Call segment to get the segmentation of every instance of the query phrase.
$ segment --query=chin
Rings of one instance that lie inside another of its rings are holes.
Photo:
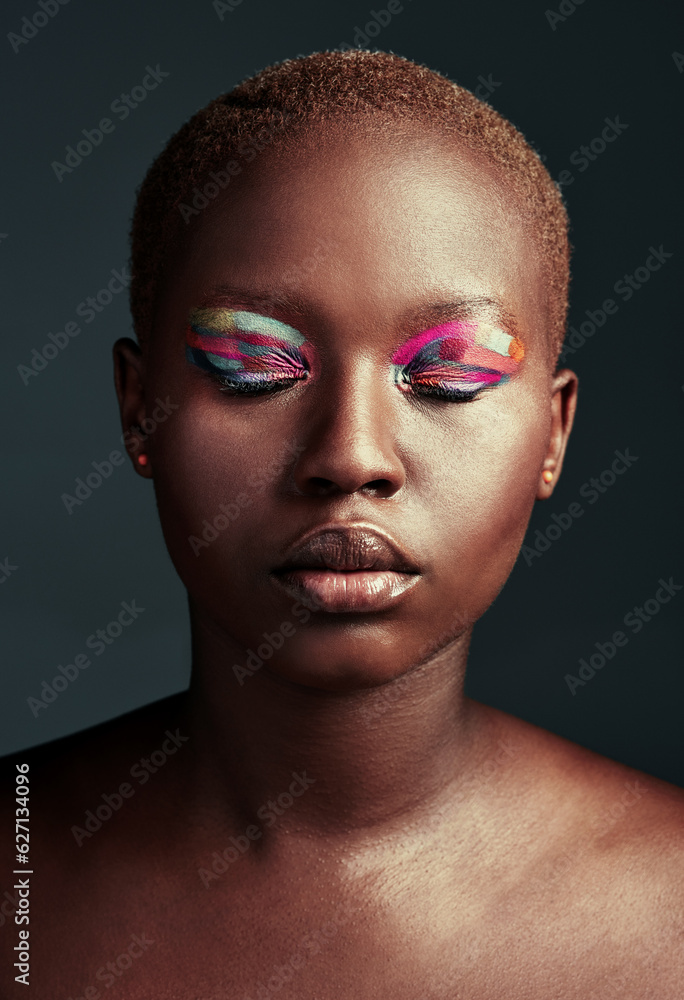
[[[264,670],[271,676],[286,682],[327,691],[348,692],[379,687],[400,677],[412,665],[397,635],[379,637],[376,630],[363,625],[356,623],[337,628],[333,635],[328,628],[317,633],[309,626],[306,635],[291,638],[287,646],[269,656],[265,643],[255,649],[256,657],[247,657],[246,663],[253,672]]]

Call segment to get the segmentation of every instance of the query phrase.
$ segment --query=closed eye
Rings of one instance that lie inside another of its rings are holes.
[[[508,381],[508,376],[493,370],[453,364],[424,364],[408,365],[395,371],[395,380],[401,391],[452,402],[466,402],[473,401],[484,391]]]
[[[254,396],[277,393],[289,388],[303,380],[302,376],[293,377],[287,373],[266,373],[261,377],[247,380],[243,377],[231,377],[215,374],[214,377],[219,384],[220,391],[231,395]]]
[[[250,357],[224,356],[187,344],[186,355],[189,361],[210,375],[222,391],[232,395],[255,396],[279,392],[310,376],[310,372],[298,352],[286,349],[271,349],[268,353],[256,354]]]
[[[194,311],[186,331],[186,357],[188,361],[210,375],[221,391],[233,396],[257,396],[270,395],[287,389],[311,376],[311,348],[300,333],[290,326],[266,316],[243,311],[206,309]]]
[[[419,396],[443,400],[449,402],[471,402],[478,398],[480,390],[468,391],[464,389],[455,389],[438,384],[434,385],[425,385],[419,382],[411,384],[409,391],[414,395]]]
[[[503,329],[488,323],[451,321],[416,334],[396,350],[393,357],[395,383],[404,392],[446,402],[471,402],[487,390],[506,383],[514,376],[525,353],[521,342]]]

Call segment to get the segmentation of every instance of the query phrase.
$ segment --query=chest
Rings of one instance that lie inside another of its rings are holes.
[[[526,892],[513,881],[504,887],[470,879],[457,886],[448,872],[441,887],[418,877],[390,890],[387,886],[359,887],[354,891],[315,865],[264,879],[255,870],[226,870],[216,882],[205,884],[194,865],[168,881],[166,865],[124,868],[112,859],[108,869],[46,879],[34,895],[31,928],[36,941],[31,980],[35,997],[71,996],[73,1000],[99,1000],[115,988],[131,1000],[230,1000],[256,1000],[277,994],[283,998],[377,998],[453,1000],[547,998],[552,983],[559,998],[622,997],[649,997],[645,984],[652,976],[652,957],[612,932],[606,911],[564,888],[561,878],[551,894]]]

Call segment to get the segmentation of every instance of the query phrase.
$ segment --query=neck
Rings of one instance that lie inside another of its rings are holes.
[[[287,820],[309,834],[353,831],[384,826],[419,815],[475,764],[475,723],[470,701],[462,696],[469,632],[409,672],[381,687],[345,692],[323,690],[291,683],[261,670],[238,685],[230,669],[236,651],[229,641],[193,616],[193,675],[189,695],[189,726],[194,743],[194,780],[204,799],[238,825],[251,823],[262,805],[271,813],[268,803],[288,803],[292,782],[295,807]],[[273,835],[291,825],[285,820],[274,827]]]

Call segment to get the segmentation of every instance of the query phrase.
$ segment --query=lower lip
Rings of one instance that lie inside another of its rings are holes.
[[[312,610],[318,610],[335,613],[350,612],[369,612],[381,610],[395,603],[419,581],[419,574],[410,574],[393,571],[358,571],[342,572],[325,569],[298,569],[275,575],[275,579],[291,595],[312,606]]]

